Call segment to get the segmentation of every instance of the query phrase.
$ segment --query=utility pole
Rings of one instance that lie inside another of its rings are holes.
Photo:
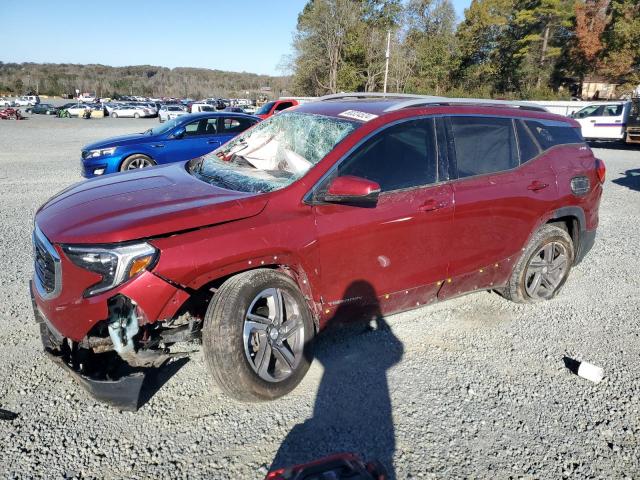
[[[391,32],[389,29],[387,38],[386,59],[385,71],[384,82],[384,94],[388,93],[387,92],[388,74],[389,67],[390,51],[390,40]]]

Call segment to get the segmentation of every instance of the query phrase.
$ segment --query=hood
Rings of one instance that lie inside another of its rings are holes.
[[[106,148],[117,146],[121,146],[142,143],[149,141],[152,141],[157,137],[152,135],[145,135],[142,133],[135,133],[137,134],[132,134],[113,137],[86,145],[82,149],[83,151]]]
[[[267,204],[266,196],[259,194],[232,191],[210,185],[192,176],[186,170],[184,161],[168,165],[104,176],[76,184],[63,191],[43,205],[36,214],[36,222],[45,235],[54,243],[84,244],[113,243],[145,238],[247,218],[259,214]]]

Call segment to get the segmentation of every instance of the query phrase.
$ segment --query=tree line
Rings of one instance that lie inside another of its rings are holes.
[[[343,91],[381,91],[383,87],[388,31],[391,35],[388,81],[389,91],[458,96],[500,96],[508,98],[562,98],[576,93],[584,79],[597,77],[623,85],[618,91],[627,92],[640,82],[640,1],[631,0],[473,0],[459,23],[451,0],[309,0],[299,16],[293,42],[293,53],[288,62],[292,75],[292,89],[298,95],[318,95]]]
[[[276,77],[243,72],[239,73],[197,68],[168,68],[148,65],[121,67],[114,67],[102,65],[7,63],[0,62],[0,93],[18,95],[31,92],[47,95],[66,95],[75,94],[75,90],[95,93],[101,97],[113,97],[117,95],[141,95],[151,97],[189,97],[193,98],[216,97],[254,97],[264,95],[278,96],[286,92],[289,80],[287,77]]]

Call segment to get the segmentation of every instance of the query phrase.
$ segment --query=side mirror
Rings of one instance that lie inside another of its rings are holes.
[[[173,132],[172,137],[172,138],[176,139],[180,139],[183,138],[186,132],[186,131],[185,127],[179,127]]]
[[[366,207],[374,207],[377,203],[381,188],[377,182],[354,176],[341,176],[332,180],[329,185],[326,192],[317,199],[329,203],[333,203]]]

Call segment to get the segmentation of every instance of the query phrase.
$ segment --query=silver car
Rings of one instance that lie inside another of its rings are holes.
[[[187,115],[188,113],[185,108],[179,105],[162,105],[158,113],[158,118],[160,123],[176,118],[183,115]]]
[[[121,105],[114,108],[110,115],[113,118],[125,117],[134,118],[152,117],[155,114],[149,109],[144,107],[127,105]]]

